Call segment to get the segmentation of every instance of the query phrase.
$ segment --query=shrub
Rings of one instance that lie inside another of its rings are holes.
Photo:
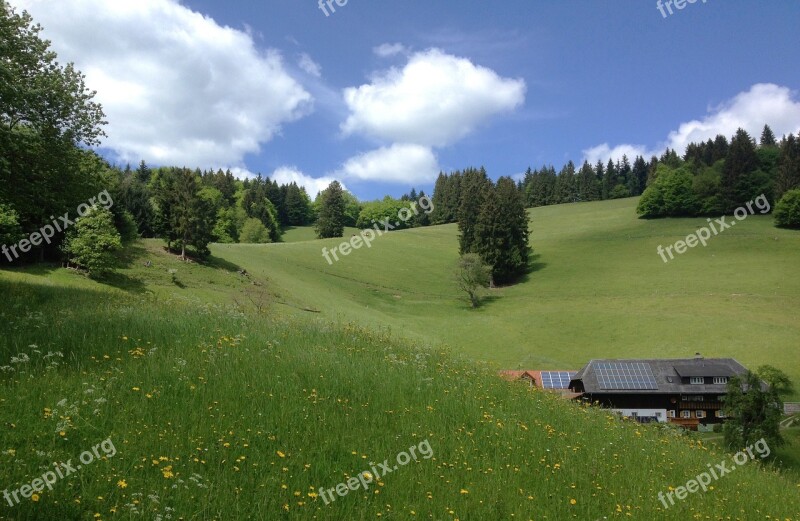
[[[777,204],[774,213],[776,226],[796,229],[800,229],[800,189],[795,189],[786,192]]]
[[[90,276],[96,276],[101,277],[114,271],[116,263],[116,258],[114,254],[122,248],[121,236],[114,225],[112,213],[107,209],[95,206],[90,209],[85,215],[77,219],[73,228],[69,230],[63,248],[70,260],[88,271]]]
[[[10,205],[0,204],[0,245],[11,245],[19,241],[22,237],[22,231],[19,222],[19,214]]]
[[[249,218],[245,222],[242,228],[239,239],[240,243],[260,244],[269,243],[271,242],[269,231],[259,219],[253,218]]]
[[[617,184],[611,191],[609,195],[609,199],[617,199],[626,198],[631,196],[629,189],[625,186],[621,184]]]

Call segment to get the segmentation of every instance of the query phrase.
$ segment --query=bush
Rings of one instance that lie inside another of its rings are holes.
[[[646,189],[642,195],[637,206],[636,212],[643,218],[650,218],[659,217],[664,215],[664,205],[663,194],[659,186],[654,184]]]
[[[270,243],[271,241],[269,231],[259,219],[253,218],[249,218],[245,222],[242,228],[239,239],[240,243],[259,244]]]
[[[644,218],[657,217],[672,217],[692,215],[696,214],[698,207],[698,202],[693,189],[693,174],[684,167],[673,169],[662,163],[657,169],[657,176],[653,184],[645,190],[637,208],[637,213]]]
[[[609,195],[609,199],[616,199],[627,198],[631,196],[629,189],[625,186],[621,184],[617,184],[611,191]]]
[[[139,238],[138,225],[133,215],[128,210],[124,210],[117,216],[115,216],[115,223],[120,235],[122,242],[127,244]]]
[[[112,213],[107,209],[95,206],[90,209],[85,215],[77,219],[73,228],[69,230],[63,248],[70,260],[88,271],[90,276],[103,276],[113,272],[116,264],[116,258],[114,254],[122,248],[121,236],[114,225]]]
[[[19,214],[10,205],[0,204],[0,245],[12,245],[18,242],[22,237],[22,230],[19,224]]]
[[[786,192],[777,204],[774,213],[776,226],[796,229],[800,229],[800,189],[795,189]]]

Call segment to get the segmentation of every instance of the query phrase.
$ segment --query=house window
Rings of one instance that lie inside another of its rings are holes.
[[[682,395],[680,400],[687,402],[700,402],[704,401],[704,396],[702,395]]]
[[[691,418],[691,411],[689,410],[684,410],[682,411],[681,412],[682,418],[688,419]]]
[[[706,414],[704,410],[697,410],[696,413],[696,418],[701,419],[706,417]]]
[[[690,377],[690,384],[695,385],[700,384],[704,384],[704,377]]]
[[[716,417],[719,418],[725,418],[727,417],[724,411],[722,410],[717,410],[716,413]]]
[[[676,416],[676,411],[674,410],[668,410],[667,413],[669,418],[675,418]]]
[[[728,378],[726,377],[714,377],[713,382],[715,384],[719,384],[723,385],[728,383]]]

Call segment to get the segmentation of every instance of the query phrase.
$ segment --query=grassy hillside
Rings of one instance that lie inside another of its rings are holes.
[[[665,265],[656,252],[657,245],[670,245],[707,223],[705,219],[697,218],[644,221],[635,217],[636,198],[538,208],[531,211],[531,240],[535,253],[534,270],[521,285],[494,290],[485,307],[473,312],[462,302],[450,278],[457,255],[457,228],[453,225],[394,232],[375,239],[371,248],[354,251],[331,267],[322,256],[321,247],[334,248],[341,239],[255,247],[223,244],[213,248],[214,253],[260,277],[268,277],[273,287],[331,319],[351,320],[370,327],[385,328],[431,344],[447,343],[455,351],[480,360],[490,360],[505,368],[577,369],[594,357],[686,357],[699,351],[706,356],[730,356],[753,368],[767,362],[788,371],[800,389],[800,353],[797,349],[800,309],[800,233],[774,228],[771,216],[752,216],[710,240],[708,247],[697,247]]]
[[[0,271],[0,485],[10,493],[48,471],[54,462],[78,461],[83,452],[108,440],[115,448],[32,498],[10,508],[0,496],[0,520],[180,519],[191,520],[268,519],[693,519],[799,519],[798,474],[781,475],[753,461],[665,511],[656,494],[684,485],[701,471],[731,458],[707,442],[617,420],[600,410],[586,409],[496,378],[496,365],[468,361],[474,357],[507,366],[576,367],[592,356],[682,356],[689,352],[735,356],[748,365],[770,362],[797,376],[798,279],[790,277],[799,252],[797,235],[773,229],[767,218],[751,219],[665,266],[654,249],[694,230],[700,220],[638,221],[632,217],[632,200],[537,209],[532,212],[537,268],[522,285],[496,290],[485,306],[472,312],[458,298],[448,278],[456,251],[456,227],[446,226],[393,233],[329,266],[320,255],[322,245],[332,248],[338,240],[252,246],[215,246],[210,264],[184,263],[163,252],[160,241],[145,241],[129,251],[126,268],[104,285],[51,265]],[[319,493],[390,460],[414,447],[417,457],[379,480],[326,504]],[[797,465],[797,427],[786,432],[792,444],[779,452],[782,461]]]
[[[730,457],[695,441],[615,419],[602,411],[572,406],[550,395],[500,380],[485,366],[462,360],[444,350],[349,325],[331,326],[320,320],[258,315],[247,303],[239,307],[201,303],[253,289],[226,264],[208,267],[188,264],[173,285],[166,271],[178,261],[155,250],[141,253],[154,262],[154,268],[139,268],[139,285],[122,278],[117,286],[137,288],[132,292],[96,284],[64,270],[0,272],[0,319],[4,325],[0,346],[0,425],[0,483],[13,490],[43,474],[53,462],[77,461],[82,452],[108,439],[115,448],[37,496],[12,508],[0,504],[0,518],[9,520],[172,519],[199,520],[278,519],[537,519],[731,519],[796,519],[800,514],[798,483],[751,462],[713,484],[714,490],[695,494],[665,511],[656,496]],[[430,450],[372,484],[326,505],[317,492],[337,485],[387,459],[390,469],[398,453],[423,446]]]

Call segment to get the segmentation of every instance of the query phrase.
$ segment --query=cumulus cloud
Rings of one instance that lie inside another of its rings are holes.
[[[644,145],[623,144],[612,147],[606,143],[584,150],[584,157],[591,162],[621,158],[624,153],[630,158],[640,154],[646,157],[662,154],[668,148],[675,149],[679,155],[683,154],[688,144],[713,139],[720,134],[730,138],[740,127],[757,139],[760,135],[764,124],[768,124],[779,138],[783,135],[800,132],[800,100],[795,92],[786,87],[770,84],[756,84],[746,91],[715,107],[710,107],[705,118],[684,123],[670,133],[665,141],[651,149]]]
[[[408,49],[403,45],[399,43],[385,43],[380,45],[373,48],[373,52],[378,56],[383,57],[390,57],[399,54],[408,52]]]
[[[269,177],[280,185],[289,184],[293,182],[299,186],[305,188],[309,196],[314,199],[318,193],[326,189],[336,178],[327,176],[318,178],[314,178],[305,174],[294,166],[284,166],[275,170]],[[346,191],[344,184],[340,182]]]
[[[358,132],[373,137],[397,143],[410,143],[427,146],[445,146],[460,140],[493,115],[514,110],[524,103],[526,88],[524,80],[503,78],[490,69],[476,65],[467,59],[446,54],[436,48],[413,55],[403,69],[393,68],[376,75],[371,83],[345,89],[344,96],[350,115],[340,128],[346,135]]]
[[[302,53],[299,58],[298,65],[302,70],[311,75],[318,78],[321,77],[321,73],[322,69],[320,65],[313,60],[307,53]]]
[[[134,162],[141,159],[160,164],[211,166],[241,165],[246,154],[258,152],[262,144],[271,140],[286,123],[296,120],[311,111],[312,96],[285,71],[280,54],[275,50],[262,51],[256,47],[250,35],[242,31],[218,25],[215,21],[189,9],[172,0],[138,0],[134,2],[111,2],[104,0],[73,0],[69,2],[54,2],[47,0],[10,0],[14,6],[29,11],[44,28],[44,36],[51,40],[61,62],[72,61],[87,77],[87,85],[98,92],[96,98],[103,106],[110,122],[104,144],[118,155],[120,160]]]
[[[439,171],[438,162],[433,152],[429,147],[413,144],[394,144],[394,145],[367,152],[347,160],[336,174],[343,177],[369,181],[412,184],[416,183],[431,182],[435,180]]]

